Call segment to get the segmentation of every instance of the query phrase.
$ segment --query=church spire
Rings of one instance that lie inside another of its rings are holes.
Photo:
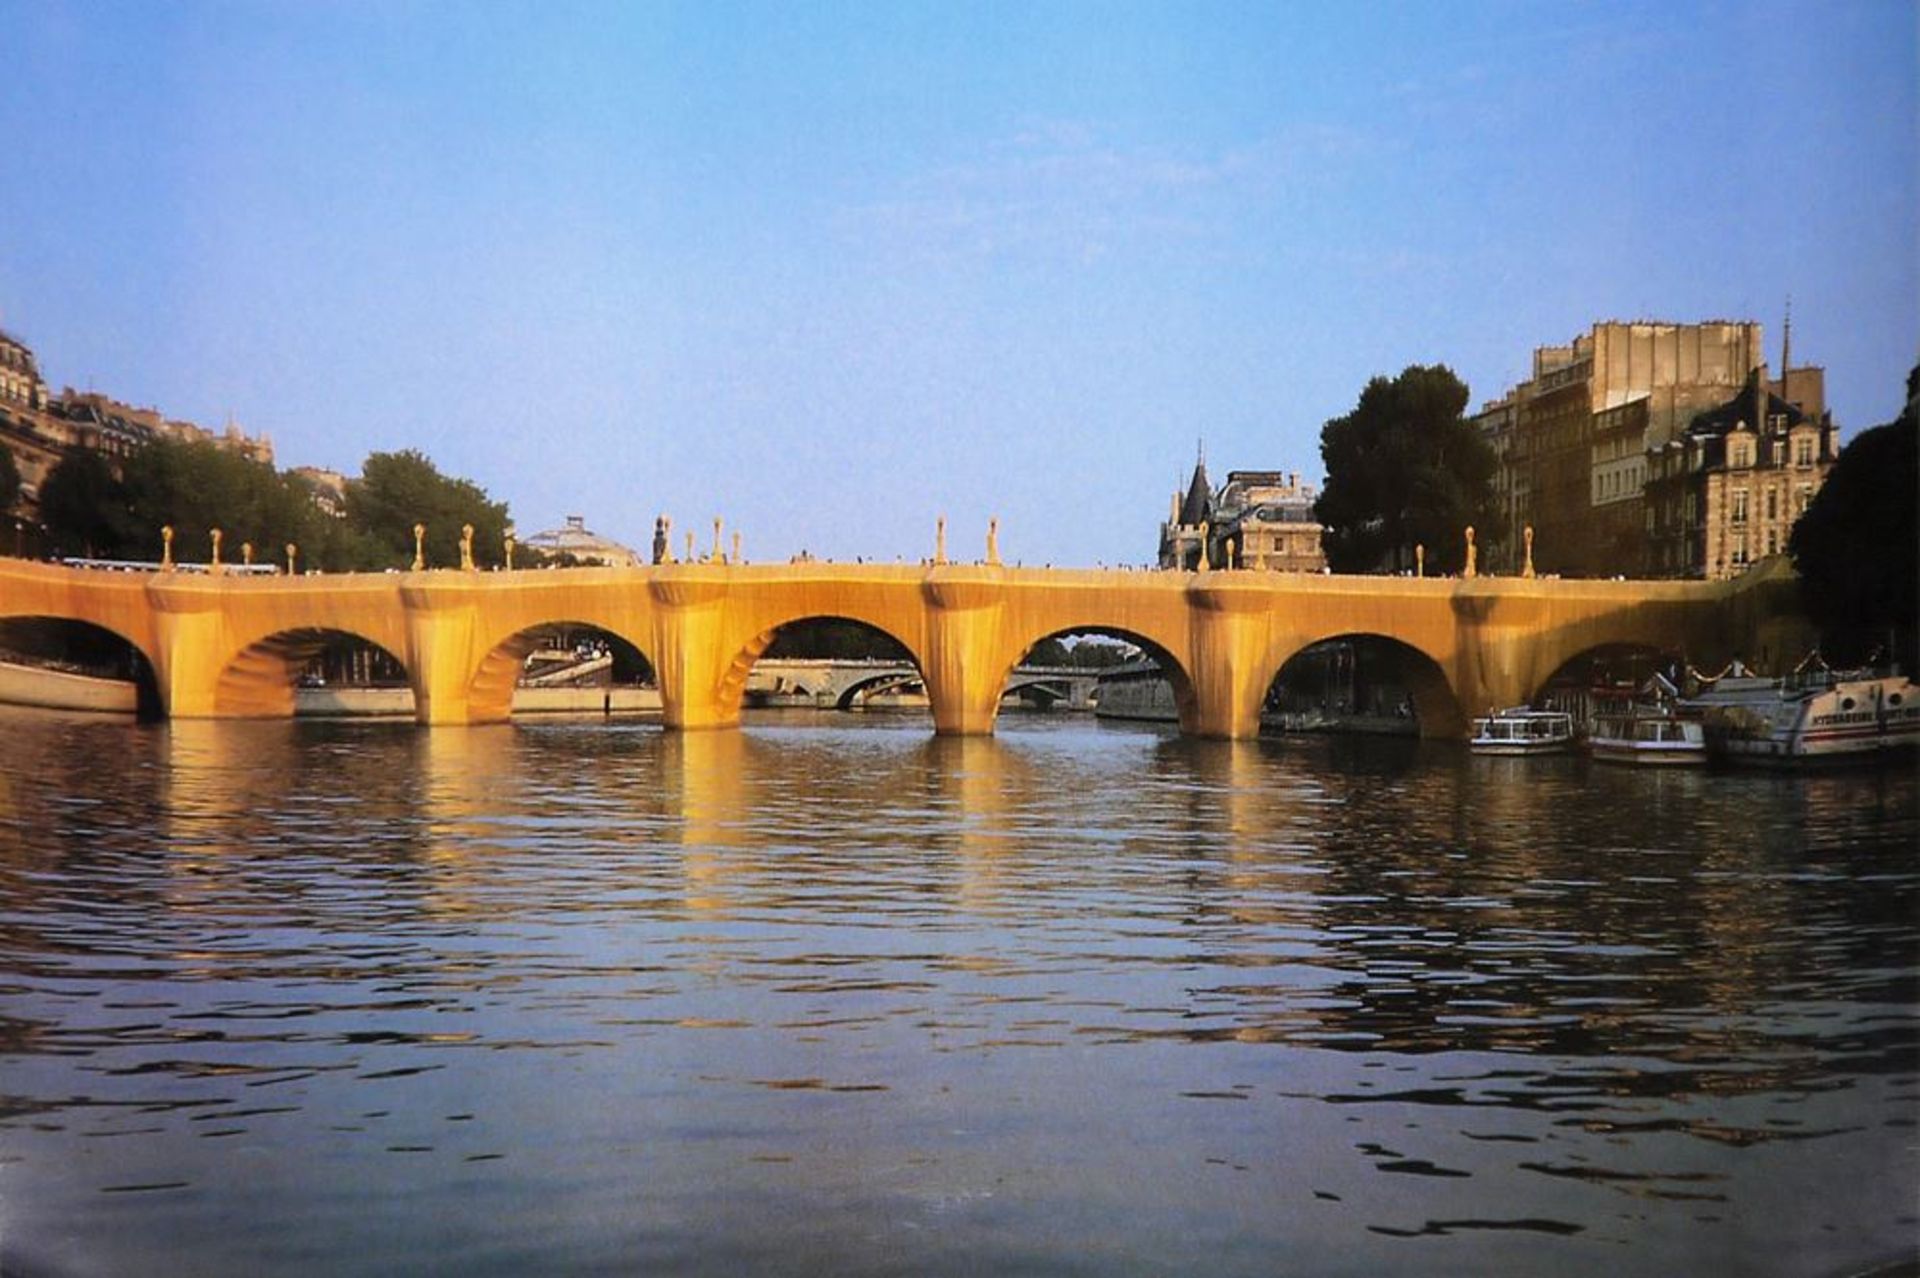
[[[1783,325],[1782,359],[1780,371],[1780,398],[1784,401],[1791,403],[1788,380],[1790,365],[1791,315],[1791,294],[1786,297]]]

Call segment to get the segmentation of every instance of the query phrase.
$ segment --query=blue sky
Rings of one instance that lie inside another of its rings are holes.
[[[1792,295],[1795,359],[1827,365],[1830,402],[1849,433],[1892,417],[1920,345],[1915,7],[1910,4],[687,4],[127,4],[0,0],[9,49],[0,83],[0,323],[35,347],[47,379],[273,435],[281,462],[354,470],[369,450],[415,447],[509,502],[523,532],[581,513],[595,529],[644,545],[657,512],[704,531],[716,514],[743,531],[748,558],[925,556],[942,513],[956,554],[973,555],[996,514],[1005,556],[1031,563],[1141,562],[1202,437],[1210,466],[1319,471],[1318,432],[1375,374],[1444,361],[1486,400],[1525,374],[1533,346],[1567,340],[1600,318],[1760,318],[1777,352],[1781,308]]]

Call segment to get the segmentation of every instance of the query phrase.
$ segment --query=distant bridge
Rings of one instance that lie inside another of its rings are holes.
[[[1798,658],[1810,637],[1790,574],[1758,571],[1729,582],[1385,578],[1226,570],[1195,573],[1005,568],[997,565],[700,564],[483,573],[454,570],[291,577],[100,571],[0,558],[0,618],[51,618],[92,624],[125,638],[151,665],[160,709],[179,718],[273,717],[293,713],[295,679],[328,638],[345,633],[381,647],[406,669],[419,722],[441,726],[506,720],[524,658],[553,625],[588,625],[616,634],[646,654],[658,676],[664,722],[673,729],[737,724],[753,669],[782,627],[807,619],[842,618],[874,626],[902,644],[920,675],[940,734],[989,734],[1015,668],[1038,641],[1061,634],[1099,632],[1129,641],[1156,659],[1172,685],[1183,732],[1237,739],[1256,734],[1262,700],[1277,671],[1312,643],[1374,636],[1398,644],[1423,733],[1457,736],[1473,711],[1530,700],[1561,667],[1582,654],[1621,645],[1678,653],[1705,667],[1739,656],[1760,670]]]
[[[753,666],[744,688],[748,704],[811,704],[822,708],[851,709],[870,698],[903,691],[925,692],[924,677],[913,663],[876,660],[773,658],[762,656]],[[1023,694],[1047,706],[1063,703],[1070,710],[1092,709],[1100,670],[1073,666],[1035,666],[1022,664],[1010,673],[1001,698]]]

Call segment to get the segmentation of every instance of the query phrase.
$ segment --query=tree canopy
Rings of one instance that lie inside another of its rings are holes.
[[[12,509],[19,497],[22,483],[22,479],[11,451],[4,447],[0,447],[0,515],[5,515]]]
[[[344,571],[407,567],[414,556],[413,524],[427,526],[427,563],[433,567],[457,567],[462,524],[473,524],[476,563],[487,567],[503,561],[508,511],[471,482],[442,475],[426,457],[413,451],[369,456],[362,478],[348,482],[344,519],[321,508],[310,482],[207,441],[154,440],[129,453],[116,474],[111,460],[94,450],[73,449],[42,484],[40,517],[51,549],[62,554],[152,560],[161,557],[163,526],[175,529],[174,556],[185,563],[210,557],[212,528],[222,530],[224,560],[237,563],[250,542],[258,561],[282,562],[286,543],[298,544],[300,568]],[[516,557],[517,566],[536,567],[545,557],[524,549]]]
[[[490,500],[484,490],[470,481],[442,475],[427,457],[414,450],[373,454],[364,463],[361,477],[347,484],[346,509],[348,523],[365,536],[396,566],[412,563],[415,523],[425,525],[426,560],[429,567],[459,566],[461,526],[471,524],[474,529],[474,559],[479,566],[496,566],[504,561],[504,535],[509,523],[507,504]]]
[[[58,555],[88,557],[116,557],[125,553],[134,521],[129,509],[127,489],[101,454],[87,448],[71,447],[51,469],[39,490],[40,517],[52,551]]]
[[[1792,530],[1787,547],[1800,577],[1808,613],[1820,628],[1828,658],[1843,662],[1862,659],[1892,639],[1894,655],[1911,662],[1917,657],[1916,624],[1920,601],[1920,531],[1916,518],[1915,488],[1920,479],[1920,423],[1916,423],[1916,402],[1920,397],[1920,365],[1908,376],[1906,409],[1892,422],[1861,433],[1845,447],[1822,487]]]
[[[158,557],[161,549],[160,527],[174,527],[176,558],[197,562],[211,557],[210,530],[222,529],[223,557],[228,563],[240,561],[244,544],[251,544],[259,561],[282,559],[286,542],[299,543],[304,563],[326,567],[345,566],[324,563],[323,547],[333,522],[313,504],[305,488],[268,465],[206,441],[157,440],[129,455],[123,468],[132,532],[122,553],[144,559]]]
[[[1062,636],[1047,637],[1035,644],[1022,659],[1020,664],[1029,666],[1072,667],[1087,669],[1105,669],[1125,664],[1139,656],[1139,650],[1132,644],[1103,635],[1086,635],[1069,642]]]
[[[1464,563],[1464,529],[1473,525],[1480,542],[1498,541],[1506,532],[1491,484],[1498,458],[1463,415],[1470,390],[1444,365],[1410,366],[1392,380],[1376,376],[1365,386],[1353,411],[1324,424],[1321,449],[1327,480],[1314,511],[1327,530],[1322,540],[1329,566],[1336,572],[1399,571],[1415,566],[1415,545],[1425,545],[1427,569],[1437,573],[1460,571]]]

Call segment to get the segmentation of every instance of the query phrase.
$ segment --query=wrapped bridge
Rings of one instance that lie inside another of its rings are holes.
[[[1267,687],[1287,660],[1317,641],[1357,637],[1391,639],[1425,659],[1408,662],[1410,690],[1426,736],[1459,736],[1471,712],[1530,700],[1555,672],[1579,654],[1621,645],[1682,654],[1703,667],[1738,656],[1762,669],[1797,659],[1809,639],[1793,578],[1783,570],[1757,571],[1730,582],[1316,576],[1233,570],[1194,573],[1013,568],[994,565],[699,564],[485,573],[462,571],[284,576],[99,571],[0,558],[0,619],[43,618],[88,623],[122,636],[153,667],[162,711],[176,718],[272,717],[293,713],[295,683],[307,659],[330,634],[351,635],[378,645],[406,666],[421,724],[473,724],[507,719],[521,663],[545,627],[568,623],[597,627],[629,641],[652,661],[670,729],[737,725],[749,671],[781,627],[804,619],[839,618],[867,624],[897,639],[921,671],[939,734],[990,734],[1010,672],[1039,640],[1066,633],[1101,632],[1135,642],[1157,660],[1173,686],[1183,732],[1215,739],[1254,736]]]

